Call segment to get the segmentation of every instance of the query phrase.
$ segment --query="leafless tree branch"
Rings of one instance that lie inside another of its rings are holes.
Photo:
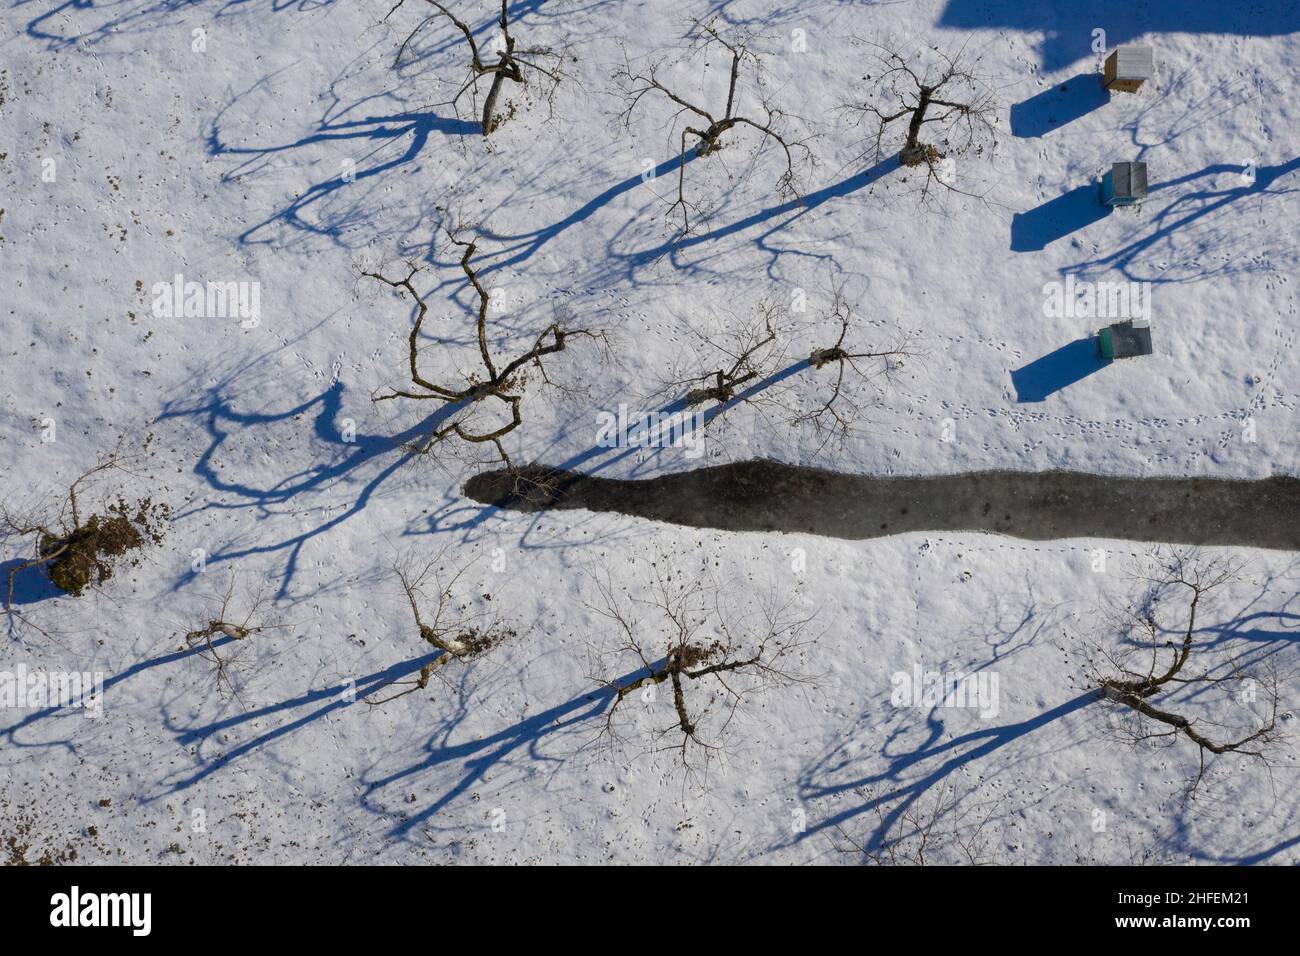
[[[419,368],[420,344],[429,305],[412,283],[418,270],[413,264],[405,278],[394,279],[372,271],[363,274],[409,295],[417,305],[416,317],[408,337],[408,374],[414,388],[395,388],[372,396],[375,402],[397,399],[434,400],[454,407],[452,415],[413,450],[421,454],[429,452],[433,446],[451,437],[475,445],[488,445],[494,448],[500,461],[514,474],[519,474],[501,439],[523,423],[521,407],[528,369],[535,369],[545,384],[555,384],[547,375],[542,359],[565,350],[571,338],[587,338],[605,342],[604,332],[585,328],[568,329],[558,320],[551,322],[524,352],[503,363],[495,359],[490,348],[488,324],[490,297],[471,263],[477,248],[476,241],[463,241],[448,232],[450,241],[463,249],[459,263],[478,299],[475,326],[481,372],[470,373],[461,384],[439,384],[426,377]],[[487,400],[502,404],[509,420],[481,426],[471,419],[479,404]]]
[[[1109,635],[1086,644],[1084,670],[1103,698],[1127,709],[1133,718],[1122,725],[1122,735],[1134,745],[1185,738],[1196,745],[1199,762],[1184,795],[1194,797],[1213,759],[1228,753],[1254,758],[1268,765],[1270,749],[1282,738],[1278,722],[1280,695],[1275,673],[1256,674],[1239,663],[1228,648],[1210,646],[1198,639],[1199,621],[1212,594],[1240,578],[1241,565],[1228,559],[1208,557],[1195,550],[1180,549],[1160,556],[1141,576],[1147,586],[1140,600],[1123,608],[1107,630]],[[1179,697],[1178,689],[1195,684],[1201,691],[1190,697]],[[1179,701],[1175,709],[1153,702],[1161,697]],[[1172,614],[1165,609],[1172,604],[1178,609]]]
[[[688,776],[702,781],[710,759],[721,752],[727,732],[745,699],[760,689],[812,682],[796,662],[816,640],[805,632],[813,617],[794,613],[792,600],[779,605],[770,601],[748,614],[738,614],[726,605],[720,588],[706,575],[692,576],[669,568],[672,558],[654,562],[649,579],[633,593],[616,588],[609,577],[595,579],[599,601],[589,607],[612,624],[619,641],[613,656],[620,668],[630,661],[641,673],[626,682],[593,673],[593,677],[615,693],[600,737],[612,740],[624,739],[617,726],[633,693],[649,703],[657,699],[657,687],[666,684],[671,691],[674,720],[651,735],[654,741],[670,735],[677,739],[661,747],[652,743],[647,749],[676,751]]]
[[[450,103],[459,110],[462,99],[468,94],[477,101],[479,81],[488,79],[488,88],[480,109],[475,105],[474,111],[484,137],[495,131],[505,119],[496,108],[505,81],[525,85],[529,73],[536,74],[546,84],[544,93],[553,111],[555,90],[565,77],[564,65],[571,57],[566,49],[554,50],[542,47],[520,48],[511,30],[508,0],[502,0],[497,24],[501,31],[500,38],[486,56],[481,48],[470,25],[455,15],[450,8],[437,0],[423,0],[434,11],[421,18],[400,45],[393,66],[400,66],[414,41],[432,22],[445,19],[463,36],[471,52],[468,76]],[[398,0],[385,16],[385,21],[403,7],[407,0]],[[496,61],[491,60],[490,52],[496,52]]]
[[[420,565],[408,558],[399,561],[392,567],[401,584],[421,639],[438,652],[438,656],[423,665],[415,679],[390,681],[364,698],[371,707],[378,707],[407,695],[425,690],[434,676],[442,677],[440,672],[450,664],[472,662],[502,642],[515,636],[514,630],[482,612],[471,612],[465,602],[456,596],[456,589],[468,567],[451,570],[446,566],[445,553]],[[425,611],[421,610],[421,602],[427,602]]]
[[[875,74],[864,77],[874,85],[865,102],[847,104],[841,108],[860,122],[867,119],[873,125],[868,153],[877,162],[884,156],[886,137],[897,122],[905,131],[899,162],[905,167],[922,168],[925,174],[920,189],[921,199],[928,199],[935,184],[950,192],[977,195],[958,187],[955,174],[956,158],[968,155],[990,156],[996,146],[998,104],[993,90],[968,65],[965,47],[952,56],[935,46],[909,57],[894,47],[869,43],[876,65]]]
[[[751,129],[780,147],[785,165],[775,184],[775,191],[782,200],[799,196],[796,166],[813,158],[806,144],[792,139],[782,129],[786,115],[771,105],[765,95],[761,59],[749,48],[750,38],[725,39],[716,27],[716,18],[693,22],[686,35],[690,45],[684,59],[689,59],[716,46],[725,50],[730,62],[725,106],[710,109],[678,92],[664,80],[664,58],[653,60],[638,68],[625,58],[624,65],[613,76],[626,102],[620,120],[630,129],[632,116],[648,95],[664,99],[675,108],[673,125],[683,120],[674,145],[679,154],[677,196],[669,212],[680,211],[683,233],[691,232],[691,214],[699,207],[687,198],[685,184],[687,153],[693,150],[696,157],[707,157],[723,149],[723,135],[739,127]],[[754,75],[753,88],[759,95],[758,114],[740,113],[740,78],[746,66]]]

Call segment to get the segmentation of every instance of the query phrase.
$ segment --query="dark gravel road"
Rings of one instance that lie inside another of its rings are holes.
[[[1192,478],[1122,478],[1056,471],[1035,473],[996,471],[932,477],[881,477],[850,475],[768,461],[751,461],[638,480],[605,479],[533,467],[528,477],[543,480],[544,486],[520,485],[502,472],[483,473],[467,481],[463,493],[477,501],[515,510],[574,509],[614,512],[682,525],[732,530],[802,532],[847,539],[862,539],[912,531],[984,531],[1033,540],[1098,537],[1192,545],[1235,545],[1300,551],[1300,477],[1276,477],[1260,480]]]

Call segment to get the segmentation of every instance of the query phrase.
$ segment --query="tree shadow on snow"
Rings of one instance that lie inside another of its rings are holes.
[[[946,741],[940,740],[945,726],[935,711],[927,719],[928,739],[920,746],[894,757],[886,756],[886,769],[834,783],[822,783],[822,778],[836,775],[858,760],[854,754],[837,747],[815,763],[800,779],[801,801],[811,802],[883,787],[884,792],[820,819],[796,839],[802,840],[814,834],[836,830],[869,812],[880,810],[882,816],[862,845],[879,848],[891,839],[890,834],[907,811],[926,793],[963,768],[990,757],[1002,749],[1082,709],[1099,699],[1097,692],[1090,690],[1025,720],[961,734]],[[891,733],[884,749],[905,734],[905,727]],[[911,771],[919,772],[918,776],[905,779]]]
[[[491,250],[485,250],[480,275],[486,275],[497,270],[518,265],[528,260],[567,230],[583,222],[621,196],[626,195],[650,181],[657,181],[660,177],[675,176],[684,162],[679,156],[660,163],[650,171],[632,176],[610,186],[563,218],[548,226],[522,233],[497,232],[484,225],[480,236],[493,244]],[[697,160],[696,149],[691,149],[684,158],[687,165]]]
[[[863,773],[855,768],[878,755],[860,753],[854,732],[840,737],[799,775],[800,802],[835,801],[848,795],[864,798],[842,810],[826,815],[786,842],[797,844],[816,834],[839,832],[865,814],[876,813],[871,832],[856,842],[872,851],[886,846],[895,838],[891,833],[917,801],[954,774],[995,755],[999,751],[1079,711],[1098,699],[1098,693],[1090,690],[1023,720],[961,733],[945,741],[945,713],[957,714],[939,707],[928,708],[921,728],[907,718],[918,710],[903,707],[892,711],[893,725],[878,753],[885,763],[880,771]],[[1056,632],[1059,622],[1055,614],[1041,615],[1036,608],[1030,580],[1026,580],[1028,603],[1005,624],[1000,598],[992,608],[993,619],[980,626],[988,651],[982,663],[961,671],[970,676],[997,666],[1034,645],[1042,635]],[[874,715],[865,712],[856,731],[874,739],[881,733],[878,723],[868,726]],[[918,732],[923,736],[915,745],[906,739]],[[979,776],[985,780],[993,773],[986,767]]]
[[[5,596],[9,596],[14,606],[27,606],[62,596],[66,593],[51,581],[46,565],[29,565],[31,558],[16,558],[0,563],[0,588]],[[13,591],[9,594],[10,573],[13,573]]]
[[[10,726],[0,728],[0,736],[10,745],[16,747],[40,747],[59,746],[75,754],[76,746],[69,740],[49,742],[24,742],[18,738],[19,732],[33,726],[42,721],[62,715],[81,720],[88,720],[77,706],[50,706],[29,714]],[[178,662],[198,655],[206,650],[206,645],[181,650],[136,663],[123,671],[105,678],[103,684],[105,708],[111,706],[107,699],[109,690],[143,672],[153,668]],[[212,639],[212,647],[219,648],[233,641],[228,635]]]
[[[440,657],[441,652],[421,656],[357,678],[307,692],[287,700],[249,710],[198,726],[180,726],[164,713],[164,725],[182,748],[199,748],[212,736],[270,717],[295,711],[300,712],[286,721],[239,744],[202,763],[197,769],[185,772],[162,792],[147,800],[155,800],[191,787],[251,753],[264,747],[342,709],[356,707],[366,708],[363,698],[398,680],[417,674],[423,666]]]
[[[675,447],[648,447],[638,444],[652,428],[650,420],[658,422],[670,416],[678,416],[690,410],[683,397],[670,402],[634,421],[628,429],[627,444],[610,447],[593,445],[556,463],[546,462],[549,466],[563,471],[594,475],[646,452],[680,454],[682,449]],[[457,496],[423,519],[423,529],[406,531],[405,535],[429,535],[460,531],[464,544],[475,540],[474,532],[482,528],[490,518],[507,513],[498,504],[481,504]],[[805,358],[754,382],[737,393],[727,402],[698,409],[698,427],[702,429],[731,409],[752,399],[763,392],[812,367],[810,360]],[[528,527],[521,532],[519,546],[523,550],[557,546],[553,544],[535,545],[529,539],[538,524],[548,519],[544,509],[528,517]],[[639,462],[628,475],[633,478],[643,471],[655,467],[653,459]],[[517,521],[520,513],[511,511],[507,515]],[[585,536],[583,543],[590,546],[592,540]]]
[[[64,50],[79,47],[92,48],[98,44],[176,27],[180,16],[192,10],[210,9],[214,20],[255,13],[307,12],[330,7],[336,0],[111,0],[62,0],[32,17],[26,24],[24,32],[29,39],[39,41],[51,50]],[[12,5],[15,9],[33,5],[39,0],[13,0]]]
[[[449,721],[423,745],[427,755],[423,759],[401,769],[373,776],[362,775],[366,786],[363,802],[378,816],[392,816],[392,811],[374,801],[380,791],[434,772],[446,764],[459,764],[454,781],[447,783],[427,806],[413,814],[403,813],[387,835],[399,839],[425,824],[448,806],[454,799],[485,778],[489,771],[521,752],[533,761],[561,765],[564,758],[542,754],[540,747],[546,739],[568,731],[605,713],[620,687],[644,674],[646,669],[640,668],[622,676],[610,686],[599,688],[527,717],[492,734],[452,744],[450,738],[458,725],[456,720]]]
[[[1289,227],[1274,226],[1266,247],[1273,251],[1265,262],[1258,262],[1260,248],[1248,241],[1249,229],[1257,224],[1255,214],[1248,222],[1224,220],[1224,213],[1243,200],[1273,198],[1300,192],[1300,186],[1280,186],[1279,181],[1300,169],[1300,156],[1284,163],[1257,166],[1252,180],[1244,179],[1245,166],[1217,163],[1194,173],[1151,183],[1147,200],[1132,232],[1137,235],[1112,252],[1062,268],[1061,273],[1074,272],[1085,278],[1117,270],[1129,281],[1143,281],[1155,284],[1198,281],[1231,274],[1278,268],[1278,257],[1285,254],[1293,263],[1296,248],[1293,240],[1289,249],[1277,247],[1278,235],[1290,235]],[[1196,226],[1209,231],[1194,236],[1178,251],[1160,245]],[[1162,247],[1161,261],[1145,273],[1136,269],[1144,256]],[[1182,188],[1215,175],[1226,178],[1227,184],[1189,190]],[[1170,270],[1169,259],[1187,266],[1184,270]],[[1162,206],[1157,204],[1171,192],[1177,194]]]
[[[1091,49],[1093,28],[1103,27],[1108,50],[1153,35],[1165,33],[1232,34],[1242,36],[1280,36],[1300,30],[1300,7],[1291,0],[1263,0],[1248,4],[1212,3],[1188,3],[1184,0],[1147,0],[1141,4],[1125,0],[1102,0],[1086,4],[1026,3],[1021,0],[949,0],[938,21],[938,26],[952,30],[1017,30],[1039,38],[1038,47],[1045,72],[1052,72],[1096,55]]]
[[[302,551],[309,543],[362,513],[381,487],[418,454],[407,444],[425,437],[462,408],[460,404],[442,404],[421,422],[392,436],[357,432],[351,441],[345,440],[341,415],[345,387],[336,381],[319,394],[283,411],[243,411],[227,396],[221,383],[213,387],[196,402],[187,400],[166,405],[157,420],[188,418],[199,420],[208,433],[209,443],[194,465],[194,473],[223,499],[203,502],[173,515],[173,522],[204,512],[254,511],[262,519],[313,512],[303,497],[335,491],[344,491],[336,514],[332,503],[320,506],[322,520],[310,522],[306,529],[266,544],[222,547],[206,557],[208,566],[249,556],[286,553],[277,598],[285,597],[295,574]],[[312,417],[311,433],[317,442],[330,450],[333,460],[303,467],[264,487],[226,474],[215,461],[229,437],[252,427],[287,425],[310,413]],[[248,403],[255,408],[264,407],[265,400],[253,395]],[[193,578],[195,572],[188,572],[175,586]]]
[[[240,244],[284,245],[283,231],[323,237],[350,249],[348,234],[375,217],[382,204],[368,191],[368,182],[418,160],[433,136],[462,137],[479,133],[477,124],[423,110],[374,112],[371,103],[388,97],[379,93],[346,105],[335,95],[313,131],[296,139],[273,146],[239,146],[228,143],[222,129],[225,117],[256,91],[267,95],[273,77],[265,77],[231,100],[214,118],[207,133],[207,151],[212,158],[241,157],[241,163],[222,175],[222,182],[234,182],[278,169],[276,156],[297,150],[309,156],[311,147],[324,145],[341,148],[335,159],[339,174],[309,186],[272,215],[245,230],[239,237]],[[356,197],[355,203],[339,202],[345,195]],[[373,242],[374,235],[367,231],[362,244]]]
[[[614,248],[617,237],[608,244],[607,258],[625,273],[625,278],[635,285],[637,273],[667,258],[676,274],[691,272],[691,264],[685,259],[685,254],[698,247],[748,232],[760,226],[767,226],[752,241],[757,248],[768,253],[771,261],[766,272],[771,276],[775,261],[787,250],[771,249],[771,240],[807,215],[834,200],[841,199],[873,187],[890,173],[902,168],[896,155],[890,155],[868,168],[836,182],[800,196],[757,211],[730,223],[714,228],[677,236],[644,250],[625,253]]]

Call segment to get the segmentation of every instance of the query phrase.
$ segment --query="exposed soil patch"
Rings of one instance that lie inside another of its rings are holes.
[[[463,492],[473,500],[514,510],[581,509],[621,513],[680,525],[742,531],[801,532],[846,539],[862,539],[915,531],[984,531],[1032,540],[1097,537],[1178,544],[1247,546],[1300,551],[1300,478],[1280,476],[1261,480],[1194,478],[1125,478],[1058,471],[1040,472],[993,471],[944,476],[881,477],[844,474],[768,461],[749,461],[640,480],[604,479],[533,465],[521,483],[504,471],[483,472],[467,481]]]
[[[73,595],[80,595],[87,585],[101,584],[111,578],[116,562],[129,552],[143,548],[147,542],[159,543],[162,535],[161,526],[167,515],[166,506],[153,504],[147,499],[137,503],[133,510],[124,500],[109,507],[104,515],[93,515],[64,537],[45,535],[39,543],[40,555],[51,558],[46,566],[51,581],[62,590]]]

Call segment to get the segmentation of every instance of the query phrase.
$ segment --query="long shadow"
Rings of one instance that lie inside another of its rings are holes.
[[[530,258],[547,244],[572,227],[585,221],[596,212],[618,198],[645,184],[645,174],[638,174],[613,185],[586,202],[562,219],[548,226],[525,233],[498,233],[484,227],[481,235],[496,243],[503,243],[505,247],[493,249],[484,259],[479,273],[484,274],[518,264]],[[654,180],[671,175],[676,175],[682,163],[682,158],[674,157],[659,164],[653,171]],[[694,148],[685,155],[685,163],[689,164],[698,158]]]
[[[368,480],[340,513],[283,540],[261,545],[217,550],[206,559],[209,565],[258,554],[288,551],[277,597],[284,597],[295,573],[301,551],[307,543],[361,513],[382,485],[416,454],[406,444],[425,435],[462,408],[458,405],[444,405],[418,424],[392,436],[357,434],[353,443],[343,443],[337,419],[342,407],[343,383],[334,383],[319,395],[283,412],[238,412],[216,387],[201,405],[166,406],[158,420],[190,416],[202,420],[211,440],[193,469],[213,490],[232,494],[242,499],[234,502],[209,502],[174,515],[174,521],[202,511],[226,511],[253,508],[271,516],[274,505],[292,506],[300,495],[328,488],[349,478],[353,472],[392,453],[393,459]],[[316,407],[313,428],[315,435],[321,441],[346,450],[340,459],[330,464],[315,465],[289,475],[267,488],[225,478],[214,461],[230,434],[255,426],[290,421]]]
[[[346,223],[326,220],[312,222],[305,213],[338,191],[352,187],[413,161],[422,153],[432,135],[461,136],[476,134],[476,125],[464,120],[439,116],[429,111],[396,112],[391,114],[346,118],[351,111],[365,104],[371,97],[338,110],[327,109],[314,133],[281,145],[260,147],[239,147],[226,145],[222,140],[221,125],[226,114],[250,94],[264,86],[268,80],[262,79],[230,102],[214,118],[207,134],[207,151],[212,157],[243,156],[248,158],[233,170],[222,175],[223,182],[231,182],[256,170],[260,164],[276,154],[324,143],[375,143],[375,147],[362,159],[368,159],[388,144],[409,138],[409,144],[399,155],[313,185],[272,216],[246,229],[239,237],[240,244],[273,244],[274,238],[259,238],[259,234],[276,224],[336,241],[341,239]]]
[[[447,23],[443,38],[426,41],[428,45],[413,44],[407,48],[402,61],[403,66],[417,65],[449,50],[460,48],[464,41],[461,32]],[[515,0],[508,5],[508,22],[515,26],[526,16],[534,15],[542,11],[548,0]],[[466,17],[465,21],[474,35],[482,41],[490,39],[497,26],[497,14],[492,13],[479,23],[471,17]],[[591,7],[598,7],[604,0],[595,0]],[[566,11],[575,14],[579,11]]]
[[[1011,225],[1011,252],[1040,251],[1051,243],[1080,230],[1106,217],[1112,211],[1101,202],[1100,189],[1096,183],[1088,183],[1054,198],[1027,212],[1014,214]]]
[[[205,647],[182,650],[138,663],[117,674],[105,678],[103,685],[105,696],[110,689],[144,671],[160,666],[173,663],[198,655]],[[43,747],[53,745],[48,743],[29,744],[19,741],[16,736],[18,732],[40,721],[65,711],[74,712],[75,708],[51,706],[28,715],[13,725],[0,729],[0,736],[6,739],[9,744],[18,747]],[[223,636],[212,640],[212,646],[218,648],[233,641],[231,637]],[[58,744],[75,753],[76,747],[68,741],[62,741]]]
[[[1100,354],[1095,337],[1086,337],[1069,343],[1011,372],[1011,377],[1019,403],[1037,403],[1112,364]]]
[[[174,783],[163,792],[148,799],[154,800],[190,787],[242,757],[338,710],[353,706],[366,696],[393,682],[417,673],[424,665],[436,659],[440,654],[427,654],[372,673],[351,682],[343,682],[335,686],[318,689],[288,700],[247,711],[197,727],[179,727],[165,717],[166,728],[176,735],[176,742],[184,747],[200,744],[214,734],[280,713],[320,705],[298,717],[242,743]]]
[[[1063,127],[1108,103],[1110,98],[1100,75],[1094,72],[1086,72],[1078,75],[1063,83],[1049,87],[1029,99],[1010,106],[1010,121],[1013,134],[1018,137],[1036,138]]]
[[[204,5],[208,0],[118,0],[112,4],[92,0],[64,0],[32,18],[25,26],[25,33],[31,39],[40,41],[53,50],[67,49],[81,45],[90,46],[106,41],[167,28],[164,18]],[[259,6],[270,13],[324,8],[333,4],[336,0],[223,0],[212,5],[215,17],[230,16],[237,12],[254,12]],[[98,18],[94,25],[79,29],[75,25],[80,15],[83,19]],[[12,0],[15,8],[30,5],[35,0]],[[54,32],[56,26],[65,32]]]
[[[526,750],[533,759],[543,759],[537,749],[544,739],[603,714],[620,687],[644,673],[644,669],[638,669],[621,677],[610,686],[579,696],[531,716],[489,736],[451,745],[445,743],[446,733],[435,735],[426,743],[427,757],[410,766],[367,782],[366,800],[377,791],[417,774],[454,761],[462,761],[462,770],[457,781],[448,787],[429,805],[413,816],[406,817],[389,831],[389,836],[400,837],[438,813],[459,795],[481,780],[488,771],[517,751]]]
[[[331,139],[369,139],[390,142],[409,136],[411,142],[401,155],[367,168],[355,171],[348,178],[342,175],[313,185],[279,212],[241,234],[239,240],[242,244],[267,243],[273,241],[254,238],[258,232],[277,222],[302,231],[325,236],[337,240],[342,236],[342,226],[336,223],[314,224],[303,217],[304,210],[328,197],[336,191],[380,175],[416,159],[424,149],[432,133],[460,136],[476,134],[476,125],[460,119],[442,117],[426,112],[381,116],[322,126],[319,132],[300,141],[270,150],[279,151]],[[259,151],[228,148],[225,153],[255,152]]]
[[[1042,64],[1048,73],[1094,55],[1090,46],[1093,28],[1103,26],[1108,49],[1151,35],[1174,33],[1232,34],[1242,36],[1279,36],[1300,30],[1300,7],[1291,0],[1260,0],[1246,4],[1204,2],[1191,4],[1183,0],[1147,0],[1138,4],[1127,0],[1097,0],[1084,4],[1050,3],[1028,3],[1023,0],[950,0],[937,21],[940,27],[965,31],[1018,30],[1037,37]]]
[[[10,572],[16,572],[13,576],[12,605],[17,606],[25,606],[56,598],[66,593],[55,585],[50,578],[46,566],[40,565],[25,567],[31,559],[15,558],[0,564],[0,598],[9,596]]]
[[[603,713],[619,687],[645,673],[639,668],[618,679],[613,684],[538,713],[489,736],[450,746],[439,743],[446,733],[431,738],[427,744],[428,758],[367,783],[366,796],[412,775],[457,759],[464,759],[465,773],[424,811],[394,827],[390,835],[399,836],[435,814],[482,777],[485,772],[523,747],[536,757],[536,748],[544,738]],[[366,696],[415,673],[439,655],[427,654],[367,675],[354,681],[314,690],[294,698],[194,727],[178,727],[169,720],[165,723],[180,746],[189,747],[202,743],[212,735],[277,714],[309,708],[304,713],[243,743],[171,784],[165,791],[147,799],[154,800],[187,789],[235,761],[341,709],[349,707]]]
[[[1300,155],[1285,163],[1258,167],[1253,182],[1247,183],[1240,178],[1243,168],[1239,165],[1215,164],[1193,173],[1152,184],[1144,212],[1143,230],[1150,229],[1137,239],[1122,246],[1114,252],[1064,268],[1062,272],[1077,272],[1083,275],[1117,269],[1130,281],[1177,282],[1178,278],[1162,278],[1159,272],[1139,277],[1132,272],[1132,266],[1139,257],[1158,243],[1172,237],[1174,233],[1218,212],[1243,199],[1259,196],[1280,196],[1300,191],[1300,187],[1278,187],[1277,183],[1283,177],[1300,170]],[[1204,189],[1179,195],[1151,216],[1145,211],[1162,192],[1208,176],[1229,175],[1237,185],[1220,189]],[[1223,244],[1236,247],[1238,255],[1251,252],[1238,235],[1229,235]],[[1202,268],[1196,270],[1197,280],[1229,268],[1222,266],[1209,272]],[[1198,258],[1205,258],[1207,250],[1198,249]]]
[[[808,213],[833,200],[842,198],[871,187],[900,166],[897,156],[893,155],[881,160],[868,169],[807,194],[758,211],[737,221],[715,229],[674,238],[648,249],[628,254],[613,253],[612,257],[622,260],[631,272],[660,260],[666,256],[672,256],[675,265],[680,254],[697,246],[742,233],[760,225],[780,220],[755,242],[761,248],[763,238],[789,226]]]
[[[1194,849],[1195,855],[1209,863],[1221,865],[1246,866],[1253,866],[1267,863],[1273,858],[1284,852],[1300,845],[1300,833],[1290,838],[1280,841],[1266,848],[1248,853],[1236,855],[1212,856],[1199,849]]]
[[[648,419],[661,420],[666,416],[679,415],[689,409],[684,399],[674,400],[634,423],[628,428],[627,444],[613,447],[594,445],[565,459],[557,466],[546,466],[545,471],[573,476],[554,483],[553,494],[566,495],[572,480],[579,477],[592,476],[644,451],[642,444],[651,428]],[[486,492],[469,492],[467,484],[466,493],[476,504],[468,508],[460,501],[450,503],[428,517],[429,533],[449,531],[469,532],[481,526],[504,507],[512,507],[506,495],[497,500]],[[809,359],[802,359],[747,386],[727,402],[713,405],[698,411],[697,426],[702,429],[730,409],[751,399],[777,384],[811,367]],[[454,523],[448,520],[453,514],[460,515]]]
[[[622,460],[643,451],[642,441],[646,439],[651,427],[647,418],[643,418],[628,430],[628,445],[612,448],[594,446],[563,461],[558,467],[565,471],[582,469],[585,474],[591,475],[607,469]],[[770,388],[812,367],[810,359],[802,359],[755,382],[736,394],[728,402],[714,404],[696,411],[698,427],[703,428],[732,409],[751,400]],[[690,410],[682,397],[667,404],[652,414],[657,421],[664,416],[677,415]]]
[[[1198,629],[1198,633],[1205,632],[1218,634],[1211,643],[1216,644],[1237,640],[1253,643],[1269,644],[1279,642],[1284,642],[1300,644],[1300,613],[1280,611],[1257,612],[1239,617],[1223,625]],[[1276,622],[1279,629],[1267,629],[1247,625],[1260,621]]]
[[[801,801],[808,802],[884,784],[897,784],[886,792],[820,820],[796,837],[796,842],[823,831],[838,828],[864,814],[898,801],[888,812],[883,813],[870,838],[862,842],[869,847],[885,841],[896,823],[925,792],[964,766],[987,757],[1010,744],[1048,725],[1080,710],[1099,698],[1096,692],[1088,691],[1051,709],[1020,722],[966,733],[944,743],[935,742],[943,726],[931,717],[931,738],[923,745],[893,759],[883,771],[832,784],[817,784],[817,775],[834,772],[848,763],[850,758],[837,749],[800,776]],[[902,774],[920,764],[937,759],[940,763],[920,777],[907,783],[897,783]]]
[[[670,253],[676,254],[698,245],[733,235],[782,216],[790,217],[767,232],[766,236],[788,226],[804,214],[833,199],[841,198],[873,185],[899,165],[896,156],[890,156],[864,171],[805,195],[759,211],[736,222],[713,230],[676,236],[653,248],[621,257],[632,270],[657,260]],[[523,262],[564,231],[583,221],[618,197],[644,184],[645,178],[640,174],[613,185],[558,222],[538,230],[516,234],[491,232],[485,228],[483,235],[506,247],[484,256],[482,271],[486,273]],[[681,159],[674,157],[659,164],[654,170],[655,180],[677,174]],[[698,158],[693,148],[686,154],[686,164]],[[761,237],[756,243],[762,245]]]

